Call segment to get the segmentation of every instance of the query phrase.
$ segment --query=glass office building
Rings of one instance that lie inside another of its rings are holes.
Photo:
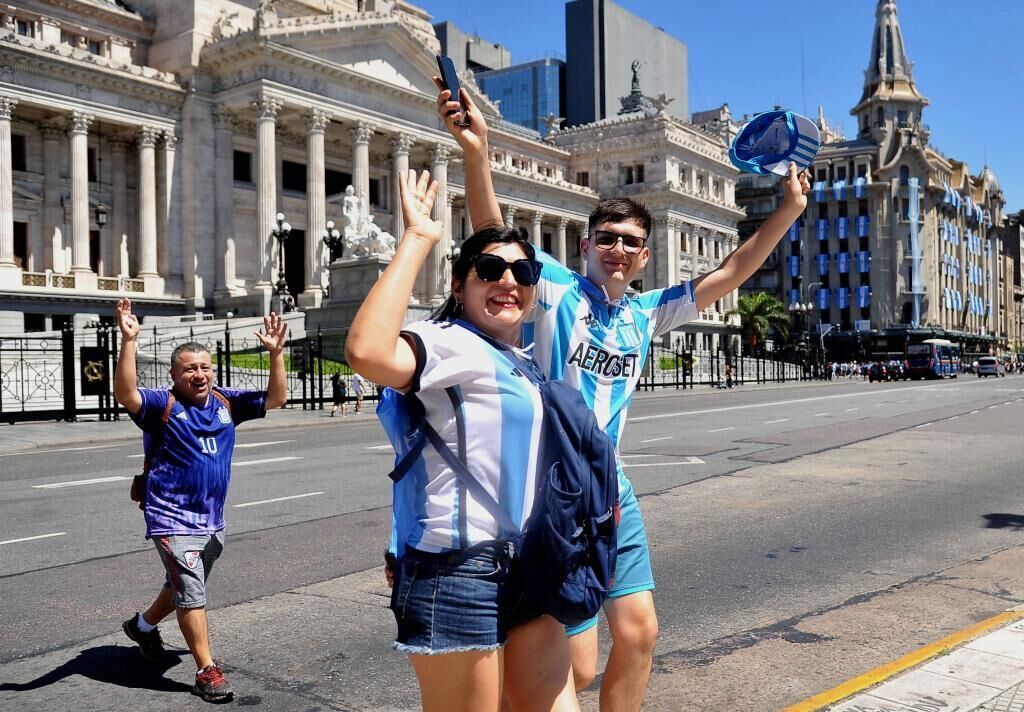
[[[543,119],[550,115],[561,116],[564,105],[564,62],[556,58],[546,58],[539,60],[515,65],[507,68],[475,73],[476,82],[491,99],[499,102],[499,108],[505,120],[539,131],[543,137],[547,131]]]

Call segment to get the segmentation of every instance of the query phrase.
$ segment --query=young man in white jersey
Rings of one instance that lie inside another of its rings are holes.
[[[736,289],[764,263],[788,229],[806,207],[807,178],[792,167],[785,181],[784,201],[755,234],[712,271],[684,284],[626,297],[627,286],[643,271],[650,257],[651,216],[642,205],[627,199],[602,200],[592,214],[580,248],[586,260],[587,276],[583,277],[538,252],[538,257],[544,264],[533,323],[524,329],[524,344],[534,337],[534,356],[551,377],[570,381],[581,389],[607,433],[618,443],[641,368],[653,339],[696,318],[699,312]],[[601,710],[639,710],[647,686],[658,629],[652,593],[654,585],[644,527],[632,486],[619,466],[621,508],[616,586],[604,607],[612,637],[612,647],[601,684]],[[462,127],[462,107],[443,89],[438,98],[438,112],[464,152],[466,193],[474,231],[504,224],[491,181],[486,122],[464,90],[461,97],[469,123]],[[572,630],[573,668],[577,690],[588,686],[596,676],[598,645],[596,619]]]

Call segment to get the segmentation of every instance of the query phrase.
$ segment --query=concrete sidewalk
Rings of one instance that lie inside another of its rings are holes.
[[[942,639],[814,697],[787,708],[784,712],[815,712],[822,709],[837,712],[940,712],[944,711],[1017,712],[1024,710],[1024,606],[1020,606]]]

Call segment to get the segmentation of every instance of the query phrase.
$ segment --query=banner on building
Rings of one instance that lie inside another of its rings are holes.
[[[829,253],[821,253],[817,255],[817,263],[819,276],[827,275],[829,271]]]
[[[846,309],[850,307],[849,296],[849,288],[845,287],[841,287],[837,289],[837,304],[840,309]]]
[[[870,286],[864,285],[856,288],[856,299],[858,308],[867,308],[870,304]]]
[[[859,273],[866,273],[870,272],[870,251],[859,251],[856,253],[857,267]]]
[[[833,183],[833,189],[835,200],[846,201],[846,180],[838,180]]]
[[[857,237],[862,238],[869,236],[869,216],[865,215],[861,215],[856,217],[855,221]]]
[[[794,255],[788,257],[789,273],[791,277],[800,277],[800,260],[799,256]]]
[[[789,304],[792,305],[798,304],[800,301],[800,293],[799,289],[795,288],[791,288],[789,291]]]
[[[850,252],[841,252],[837,254],[837,261],[838,273],[843,274],[848,273],[850,268]]]
[[[846,239],[849,235],[849,218],[845,217],[838,217],[836,220],[836,228],[838,239]]]
[[[817,295],[817,300],[818,308],[823,310],[829,308],[830,296],[830,290],[827,288],[819,288]]]
[[[828,239],[829,220],[826,218],[819,218],[816,222],[816,234],[819,241]]]
[[[819,181],[814,183],[813,188],[814,193],[816,202],[820,203],[825,201],[825,197],[826,183],[823,181]]]
[[[857,199],[863,199],[866,194],[866,183],[867,185],[866,177],[856,177],[853,183],[854,189],[854,194]]]

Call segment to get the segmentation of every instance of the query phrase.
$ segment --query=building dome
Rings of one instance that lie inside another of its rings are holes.
[[[986,164],[977,178],[982,182],[983,187],[988,190],[990,195],[1001,193],[1001,190],[999,182],[996,176]]]

